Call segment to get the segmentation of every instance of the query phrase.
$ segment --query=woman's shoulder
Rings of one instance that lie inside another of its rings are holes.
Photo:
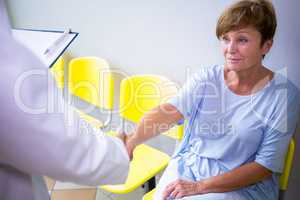
[[[295,98],[299,98],[300,96],[299,90],[295,84],[291,81],[284,75],[279,72],[275,72],[274,77],[274,78],[272,81],[272,89],[274,93],[280,96],[284,95],[290,98],[292,97]]]
[[[286,128],[290,129],[292,130],[297,122],[300,111],[300,94],[299,90],[286,76],[282,74],[277,72],[272,80],[271,84],[266,91],[266,95],[262,96],[261,100],[264,101],[264,100],[269,101],[267,105],[267,109],[271,111],[271,115],[269,118],[270,121],[267,123],[274,125],[276,129],[280,130],[282,132],[286,132]],[[280,124],[285,124],[286,126],[281,127]]]
[[[280,73],[276,72],[275,73],[273,80],[272,79],[268,92],[270,96],[271,94],[271,99],[273,99],[273,103],[277,106],[275,107],[281,107],[285,105],[289,107],[294,107],[295,109],[299,109],[300,103],[300,91],[295,84],[291,81],[284,75]]]

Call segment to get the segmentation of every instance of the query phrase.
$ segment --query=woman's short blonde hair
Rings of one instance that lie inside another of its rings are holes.
[[[224,11],[219,18],[217,23],[216,34],[219,40],[222,36],[230,31],[251,26],[255,28],[261,35],[262,39],[261,44],[268,40],[272,40],[276,31],[277,23],[275,10],[271,2],[267,0],[241,0],[232,5],[226,9]]]

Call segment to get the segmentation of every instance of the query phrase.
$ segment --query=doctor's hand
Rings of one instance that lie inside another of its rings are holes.
[[[204,186],[202,182],[197,182],[182,180],[179,179],[175,181],[166,186],[165,190],[163,193],[163,200],[174,199],[182,198],[182,197],[200,194],[203,194],[204,192]]]
[[[131,161],[133,157],[133,152],[136,146],[135,142],[134,144],[134,139],[133,135],[128,135],[125,133],[120,133],[116,136],[118,137],[123,141],[125,146],[130,159]]]

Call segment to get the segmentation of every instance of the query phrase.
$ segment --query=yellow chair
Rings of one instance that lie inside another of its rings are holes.
[[[145,113],[157,106],[165,102],[177,93],[177,89],[176,85],[165,78],[159,76],[149,75],[140,75],[136,76],[132,76],[121,81],[120,102],[120,115],[122,119],[130,121],[134,123],[138,123]],[[133,152],[133,159],[130,164],[129,174],[125,184],[117,185],[109,185],[101,186],[101,188],[112,193],[121,194],[129,193],[150,180],[155,181],[155,175],[166,167],[169,161],[170,157],[166,154],[156,149],[144,144],[140,144]],[[171,136],[178,138],[178,135],[182,136],[183,129],[182,126],[176,126],[169,132],[165,134]]]
[[[60,57],[54,64],[51,68],[50,70],[53,76],[58,88],[62,89],[64,86],[64,61],[63,57]]]
[[[80,57],[71,60],[69,64],[68,73],[68,80],[69,92],[74,95],[78,97],[88,103],[99,108],[109,112],[108,118],[103,122],[92,117],[86,114],[85,111],[81,111],[77,110],[82,118],[89,122],[93,123],[97,128],[106,126],[110,123],[112,113],[113,105],[113,81],[112,74],[109,67],[108,63],[103,59],[96,57]]]
[[[284,170],[280,177],[279,184],[280,193],[279,194],[279,199],[283,199],[284,195],[284,193],[287,189],[288,187],[288,183],[289,177],[291,170],[294,157],[295,146],[295,142],[293,138],[292,138],[286,155],[285,162]]]
[[[288,185],[288,181],[291,170],[292,165],[294,156],[295,144],[294,139],[292,139],[289,146],[288,151],[286,155],[285,162],[284,170],[280,177],[279,186],[280,191],[279,195],[279,199],[282,200],[284,196],[284,193],[287,189]],[[154,192],[155,194],[156,189],[154,189],[147,193],[143,196],[143,200],[152,200],[153,198]]]

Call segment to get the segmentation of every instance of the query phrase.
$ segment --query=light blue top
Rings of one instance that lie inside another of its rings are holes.
[[[299,93],[295,86],[283,76],[279,74],[275,74],[274,78],[262,89],[252,95],[244,96],[233,93],[226,85],[224,79],[224,66],[215,66],[208,68],[203,68],[188,81],[181,90],[176,98],[174,98],[169,102],[177,108],[188,122],[185,129],[185,135],[182,142],[173,156],[178,162],[178,171],[181,176],[196,181],[201,180],[227,172],[244,164],[254,161],[274,172],[272,178],[263,181],[242,189],[238,191],[247,199],[259,199],[263,200],[272,199],[278,199],[278,176],[283,170],[285,154],[296,125],[299,111]]]

